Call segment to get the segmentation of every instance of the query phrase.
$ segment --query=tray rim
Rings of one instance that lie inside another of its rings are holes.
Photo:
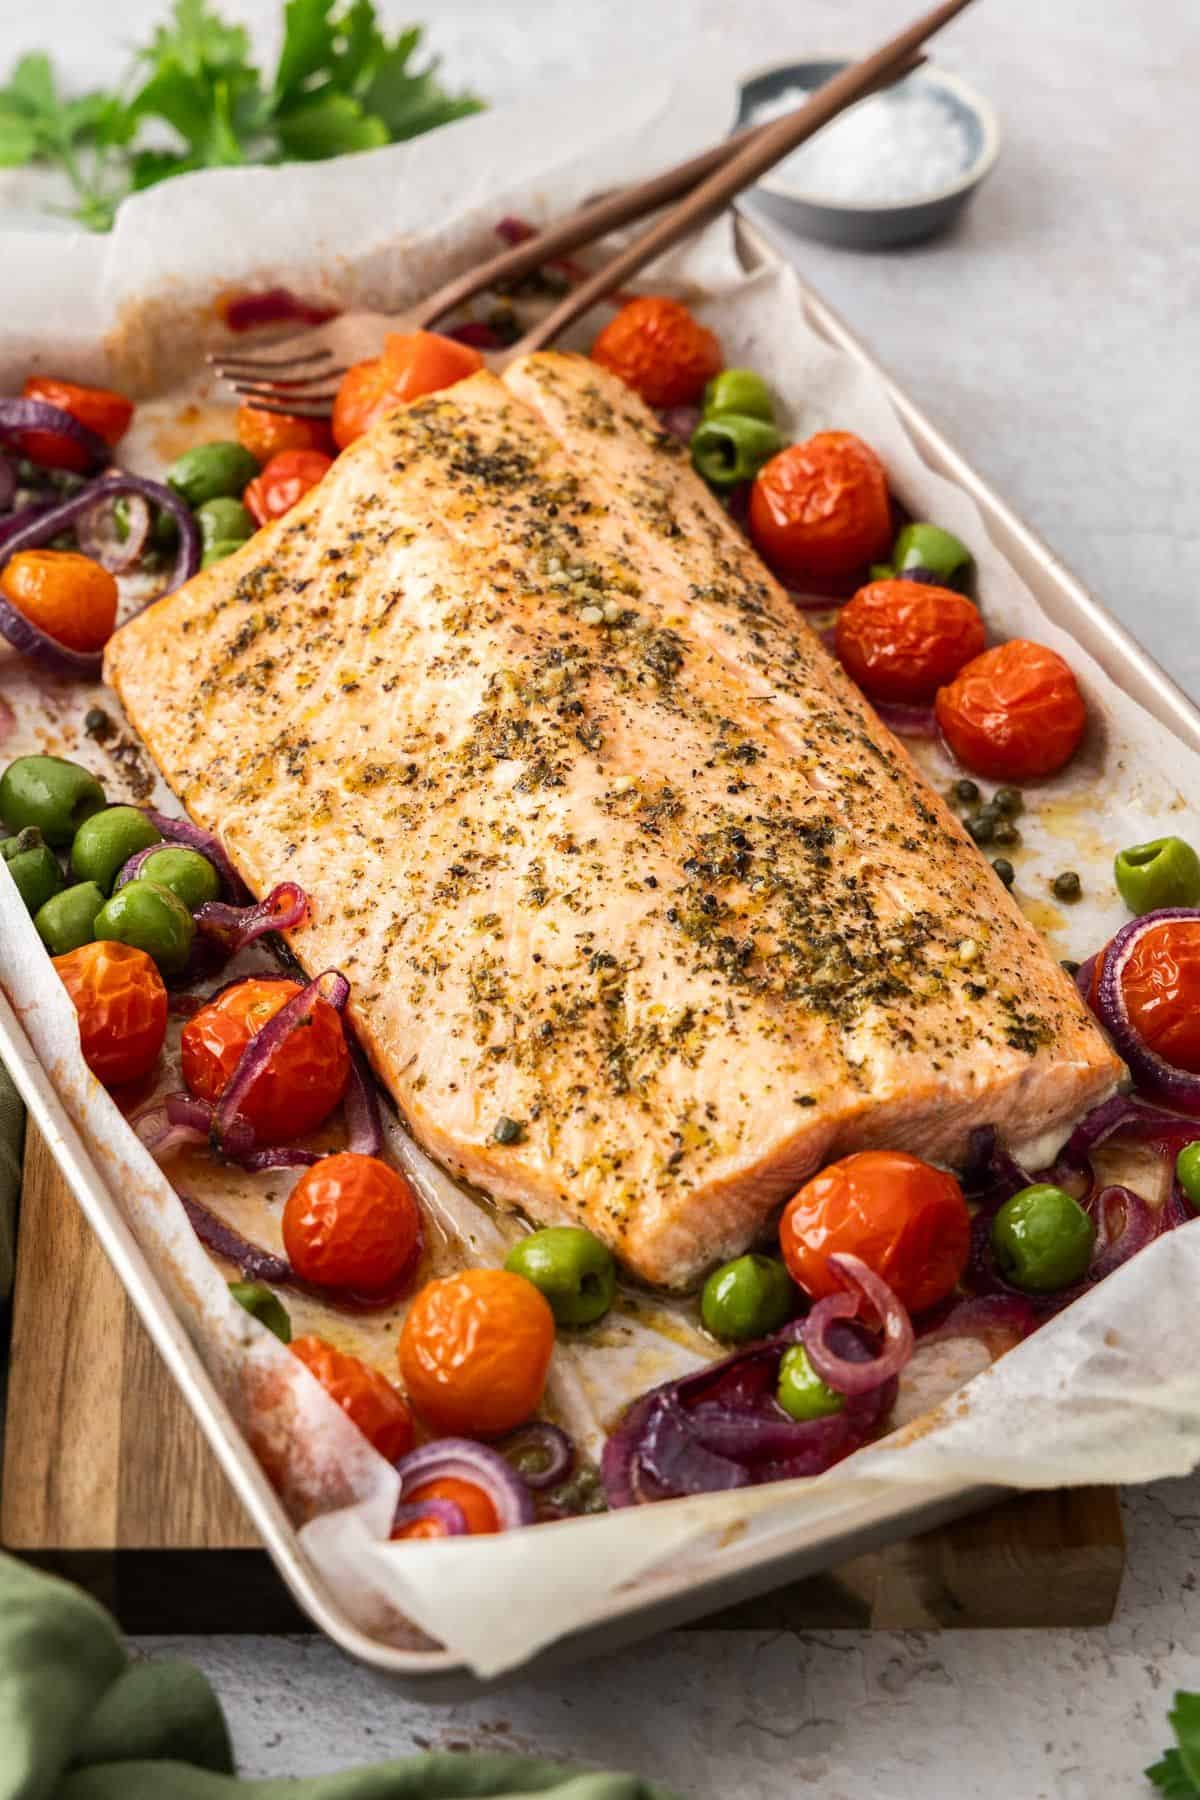
[[[0,989],[0,1050],[29,1111],[124,1288],[293,1598],[323,1632],[350,1656],[426,1700],[463,1698],[537,1671],[603,1653],[969,1512],[1010,1491],[994,1486],[923,1484],[852,1504],[837,1531],[812,1534],[801,1528],[793,1539],[764,1552],[749,1544],[700,1582],[691,1573],[662,1576],[612,1596],[604,1614],[591,1625],[558,1640],[494,1681],[476,1677],[451,1651],[402,1649],[371,1636],[344,1611],[301,1545],[297,1532],[268,1482],[82,1139],[42,1067],[6,995]],[[805,312],[818,332],[880,378],[921,458],[972,494],[997,545],[1017,566],[1051,616],[1095,656],[1105,670],[1169,730],[1200,751],[1200,711],[1131,634],[1096,601],[1043,540],[999,496],[896,382],[832,307],[807,283],[766,228],[743,211],[738,218],[738,240],[748,267],[787,261],[795,271]]]

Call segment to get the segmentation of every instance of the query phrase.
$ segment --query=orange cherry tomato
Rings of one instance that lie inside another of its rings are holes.
[[[451,1501],[462,1509],[469,1535],[493,1534],[499,1532],[499,1521],[494,1506],[483,1490],[468,1482],[452,1477],[437,1477],[415,1488],[405,1499],[406,1504],[438,1499]],[[413,1521],[394,1530],[391,1535],[393,1539],[422,1539],[444,1536],[443,1528],[435,1518]]]
[[[321,996],[316,997],[308,1024],[292,1031],[247,1090],[239,1111],[261,1141],[281,1141],[315,1130],[340,1102],[349,1077],[350,1061],[339,1013]],[[189,1089],[201,1098],[215,1104],[227,1086],[249,1041],[302,988],[289,979],[249,977],[224,990],[186,1023],[180,1042],[183,1077]]]
[[[378,1452],[389,1462],[396,1462],[413,1448],[414,1434],[412,1415],[402,1396],[387,1378],[377,1369],[315,1335],[303,1335],[289,1346]]]
[[[382,357],[353,365],[342,380],[333,411],[333,439],[342,449],[369,430],[386,413],[422,396],[448,387],[484,368],[484,359],[478,350],[436,333],[418,331],[413,333],[388,335]]]
[[[1151,1050],[1174,1066],[1193,1073],[1200,1073],[1200,920],[1175,919],[1150,927],[1139,935],[1121,973],[1122,996],[1132,1025]],[[1103,956],[1096,958],[1091,987],[1092,1006],[1096,1009]]]
[[[78,651],[94,651],[104,647],[115,626],[119,595],[114,576],[94,560],[74,551],[34,549],[15,553],[0,571],[0,591],[23,615],[63,645]]]
[[[972,772],[1001,781],[1022,781],[1053,775],[1073,757],[1086,729],[1086,706],[1071,668],[1054,650],[1027,640],[1014,639],[983,652],[962,668],[952,682],[938,692],[935,703],[938,724],[954,755]]]
[[[417,1295],[405,1319],[399,1343],[399,1362],[404,1383],[416,1412],[438,1432],[486,1437],[502,1434],[526,1420],[540,1403],[554,1341],[554,1318],[548,1303],[538,1289],[521,1276],[500,1269],[471,1269],[428,1283]]]
[[[950,589],[899,579],[876,581],[860,589],[838,614],[835,627],[835,650],[846,671],[868,697],[884,701],[926,702],[985,646],[985,631],[979,611],[968,599]]]
[[[292,451],[316,451],[328,453],[334,447],[328,420],[270,412],[244,402],[238,408],[235,429],[238,442],[264,466],[280,453]]]
[[[667,297],[646,295],[631,299],[602,330],[592,347],[591,358],[620,377],[651,407],[662,408],[698,402],[706,383],[724,367],[723,351],[715,334],[700,324],[684,305]]]
[[[81,1046],[86,1065],[109,1088],[137,1080],[148,1073],[162,1049],[167,1025],[167,993],[154,961],[145,952],[119,941],[95,941],[51,960],[75,1007],[78,1017]]]
[[[770,566],[820,592],[845,592],[858,582],[869,563],[886,559],[892,543],[892,518],[885,468],[873,449],[849,431],[827,431],[781,451],[760,470],[750,491],[749,522],[752,540]]]
[[[908,1154],[895,1151],[865,1151],[834,1162],[804,1185],[787,1205],[780,1224],[780,1244],[785,1263],[796,1282],[815,1300],[842,1289],[827,1260],[832,1251],[856,1255],[887,1283],[911,1312],[922,1312],[949,1295],[964,1271],[970,1246],[970,1215],[956,1177]]]
[[[298,501],[321,481],[332,465],[332,457],[316,449],[294,449],[284,451],[269,460],[255,479],[248,484],[243,494],[243,502],[260,528],[270,520],[284,516]]]
[[[27,379],[22,390],[24,397],[48,403],[67,413],[100,437],[112,448],[128,429],[134,410],[132,403],[116,392],[76,384],[48,377],[33,376]],[[69,437],[52,431],[30,430],[19,433],[18,448],[23,455],[41,466],[83,472],[88,468],[88,455]]]
[[[414,1189],[404,1177],[377,1158],[347,1151],[324,1159],[303,1173],[287,1200],[281,1225],[288,1259],[301,1279],[320,1285],[374,1295],[393,1289],[413,1259],[420,1238],[420,1212]]]

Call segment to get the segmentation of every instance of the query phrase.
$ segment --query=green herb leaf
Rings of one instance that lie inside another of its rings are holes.
[[[423,68],[415,71],[409,66],[421,39],[421,29],[415,27],[402,34],[395,44],[377,60],[363,99],[365,107],[383,120],[393,141],[408,139],[443,124],[479,111],[483,104],[472,94],[450,95],[437,82],[438,59],[433,59]]]
[[[19,166],[27,163],[33,159],[38,149],[38,134],[27,115],[9,105],[4,97],[0,97],[0,166]]]
[[[284,10],[285,22],[284,37],[273,86],[273,93],[277,105],[296,93],[310,76],[327,71],[334,54],[336,38],[331,21],[334,0],[288,0]]]
[[[1147,1778],[1170,1800],[1200,1800],[1200,1694],[1178,1689],[1174,1697],[1174,1706],[1167,1718],[1176,1735],[1177,1747],[1168,1749],[1161,1760],[1145,1771]]]
[[[380,118],[366,114],[357,101],[344,94],[328,93],[322,97],[281,117],[277,125],[279,141],[286,156],[301,160],[320,160],[331,156],[384,146],[390,141],[387,127]]]

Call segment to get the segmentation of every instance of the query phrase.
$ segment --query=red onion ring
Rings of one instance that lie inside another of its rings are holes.
[[[107,463],[110,453],[109,446],[104,439],[84,425],[71,414],[47,402],[21,397],[0,397],[0,440],[15,445],[21,455],[28,456],[19,434],[32,430],[47,431],[69,438],[87,456],[90,463],[98,468]]]
[[[303,925],[308,915],[308,897],[296,883],[285,882],[276,885],[264,899],[243,908],[218,901],[204,902],[193,914],[197,929],[218,943],[227,956],[231,957],[268,932],[295,929]]]
[[[891,1288],[860,1258],[849,1253],[832,1252],[826,1262],[848,1291],[819,1300],[803,1322],[803,1341],[815,1373],[836,1391],[848,1395],[862,1394],[897,1375],[913,1354],[914,1340],[911,1320]],[[883,1337],[883,1350],[867,1362],[849,1361],[828,1342],[828,1327],[836,1321],[848,1321],[858,1316],[865,1302],[874,1312]]]
[[[1091,988],[1097,955],[1092,955],[1085,959],[1080,965],[1074,977],[1075,984],[1081,998],[1090,1010],[1091,1004]]]
[[[845,597],[841,597],[815,593],[791,585],[788,578],[775,571],[775,578],[785,591],[789,599],[800,612],[834,611],[843,604]],[[829,649],[834,649],[831,637],[827,642]],[[827,635],[822,633],[823,639]]]
[[[1140,1088],[1189,1116],[1200,1117],[1200,1075],[1178,1068],[1151,1050],[1133,1025],[1125,1003],[1122,982],[1123,971],[1141,936],[1162,923],[1179,920],[1200,923],[1200,910],[1188,908],[1163,908],[1148,913],[1122,926],[1102,953],[1096,1012]]]
[[[172,1122],[167,1105],[163,1102],[147,1108],[130,1120],[136,1134],[150,1154],[161,1164],[181,1148],[204,1145],[207,1141],[207,1131],[190,1124]]]
[[[460,1480],[480,1489],[490,1501],[496,1513],[501,1531],[533,1523],[534,1507],[530,1489],[498,1452],[470,1440],[452,1437],[440,1439],[422,1446],[399,1460],[395,1465],[401,1481],[401,1503],[417,1488],[434,1479],[445,1478]]]
[[[238,1268],[246,1279],[266,1282],[273,1286],[294,1285],[294,1275],[289,1262],[250,1243],[201,1204],[181,1193],[180,1199],[197,1238],[209,1249]]]
[[[168,486],[118,469],[86,485],[80,492],[44,513],[21,531],[7,538],[0,548],[0,566],[20,550],[41,547],[67,528],[76,528],[79,520],[99,505],[119,497],[137,496],[170,513],[179,529],[179,546],[174,567],[164,593],[171,593],[198,571],[202,559],[199,529],[190,506]],[[0,419],[4,403],[0,401]]]
[[[291,1032],[307,1020],[318,998],[324,998],[340,1014],[344,1009],[350,992],[349,981],[338,972],[330,970],[321,974],[288,1001],[249,1041],[228,1084],[213,1109],[209,1138],[217,1154],[226,1156],[230,1130],[235,1122],[240,1123],[239,1106],[250,1087],[269,1063],[278,1047]]]
[[[926,705],[870,700],[870,705],[882,723],[898,736],[926,740],[935,740],[940,732],[933,705]]]
[[[560,1485],[571,1474],[575,1461],[575,1449],[570,1437],[559,1427],[545,1420],[534,1420],[507,1439],[500,1448],[504,1458],[512,1464],[527,1487],[537,1493]],[[531,1452],[543,1459],[541,1466],[531,1471],[514,1460]]]
[[[17,510],[0,520],[0,546],[5,543],[29,524],[42,517],[58,503],[48,500],[40,500],[31,503]]]
[[[1109,1185],[1097,1194],[1088,1209],[1097,1225],[1097,1239],[1086,1277],[1091,1284],[1100,1281],[1159,1236],[1160,1219],[1145,1199],[1122,1185]],[[1112,1220],[1114,1210],[1120,1214],[1120,1227],[1114,1234]]]
[[[145,814],[161,833],[165,841],[196,850],[207,857],[216,868],[226,889],[226,897],[232,904],[241,905],[248,892],[215,834],[187,819],[163,813],[153,808],[142,808]]]
[[[17,485],[15,471],[8,456],[0,455],[0,511],[10,508],[15,497]]]
[[[399,1536],[402,1528],[410,1524],[427,1521],[434,1521],[440,1524],[442,1529],[439,1535],[448,1537],[452,1536],[469,1535],[465,1516],[460,1506],[452,1501],[436,1497],[419,1502],[398,1504],[392,1521],[391,1536],[394,1540]]]
[[[104,499],[80,517],[75,531],[80,550],[115,575],[127,573],[138,563],[148,543],[152,526],[152,514],[148,503],[142,495],[131,495],[128,504],[128,531],[123,541],[118,535],[115,526],[114,501]]]
[[[356,1044],[348,1043],[351,1068],[350,1078],[342,1102],[348,1138],[347,1149],[354,1153],[369,1156],[378,1156],[382,1148],[383,1136],[377,1091],[362,1054]]]

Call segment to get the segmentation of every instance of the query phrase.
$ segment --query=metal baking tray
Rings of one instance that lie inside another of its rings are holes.
[[[0,1051],[36,1124],[289,1590],[312,1621],[350,1655],[425,1699],[458,1699],[487,1687],[449,1652],[398,1648],[367,1634],[350,1618],[302,1548],[294,1529],[240,1432],[77,1130],[69,1119],[6,997],[0,991]],[[798,1526],[793,1538],[722,1554],[720,1570],[698,1580],[694,1571],[648,1579],[613,1596],[602,1619],[544,1650],[504,1680],[611,1650],[837,1564],[889,1541],[904,1538],[983,1506],[1002,1492],[994,1487],[914,1487],[849,1506],[835,1533]],[[1020,573],[1050,617],[1090,652],[1117,684],[1187,745],[1200,752],[1200,713],[1163,670],[1087,592],[1032,530],[1011,511],[885,372],[839,317],[802,281],[803,311],[817,332],[881,378],[917,450],[928,465],[972,494],[992,540]],[[739,223],[739,243],[748,269],[780,258],[780,251],[745,217]]]

